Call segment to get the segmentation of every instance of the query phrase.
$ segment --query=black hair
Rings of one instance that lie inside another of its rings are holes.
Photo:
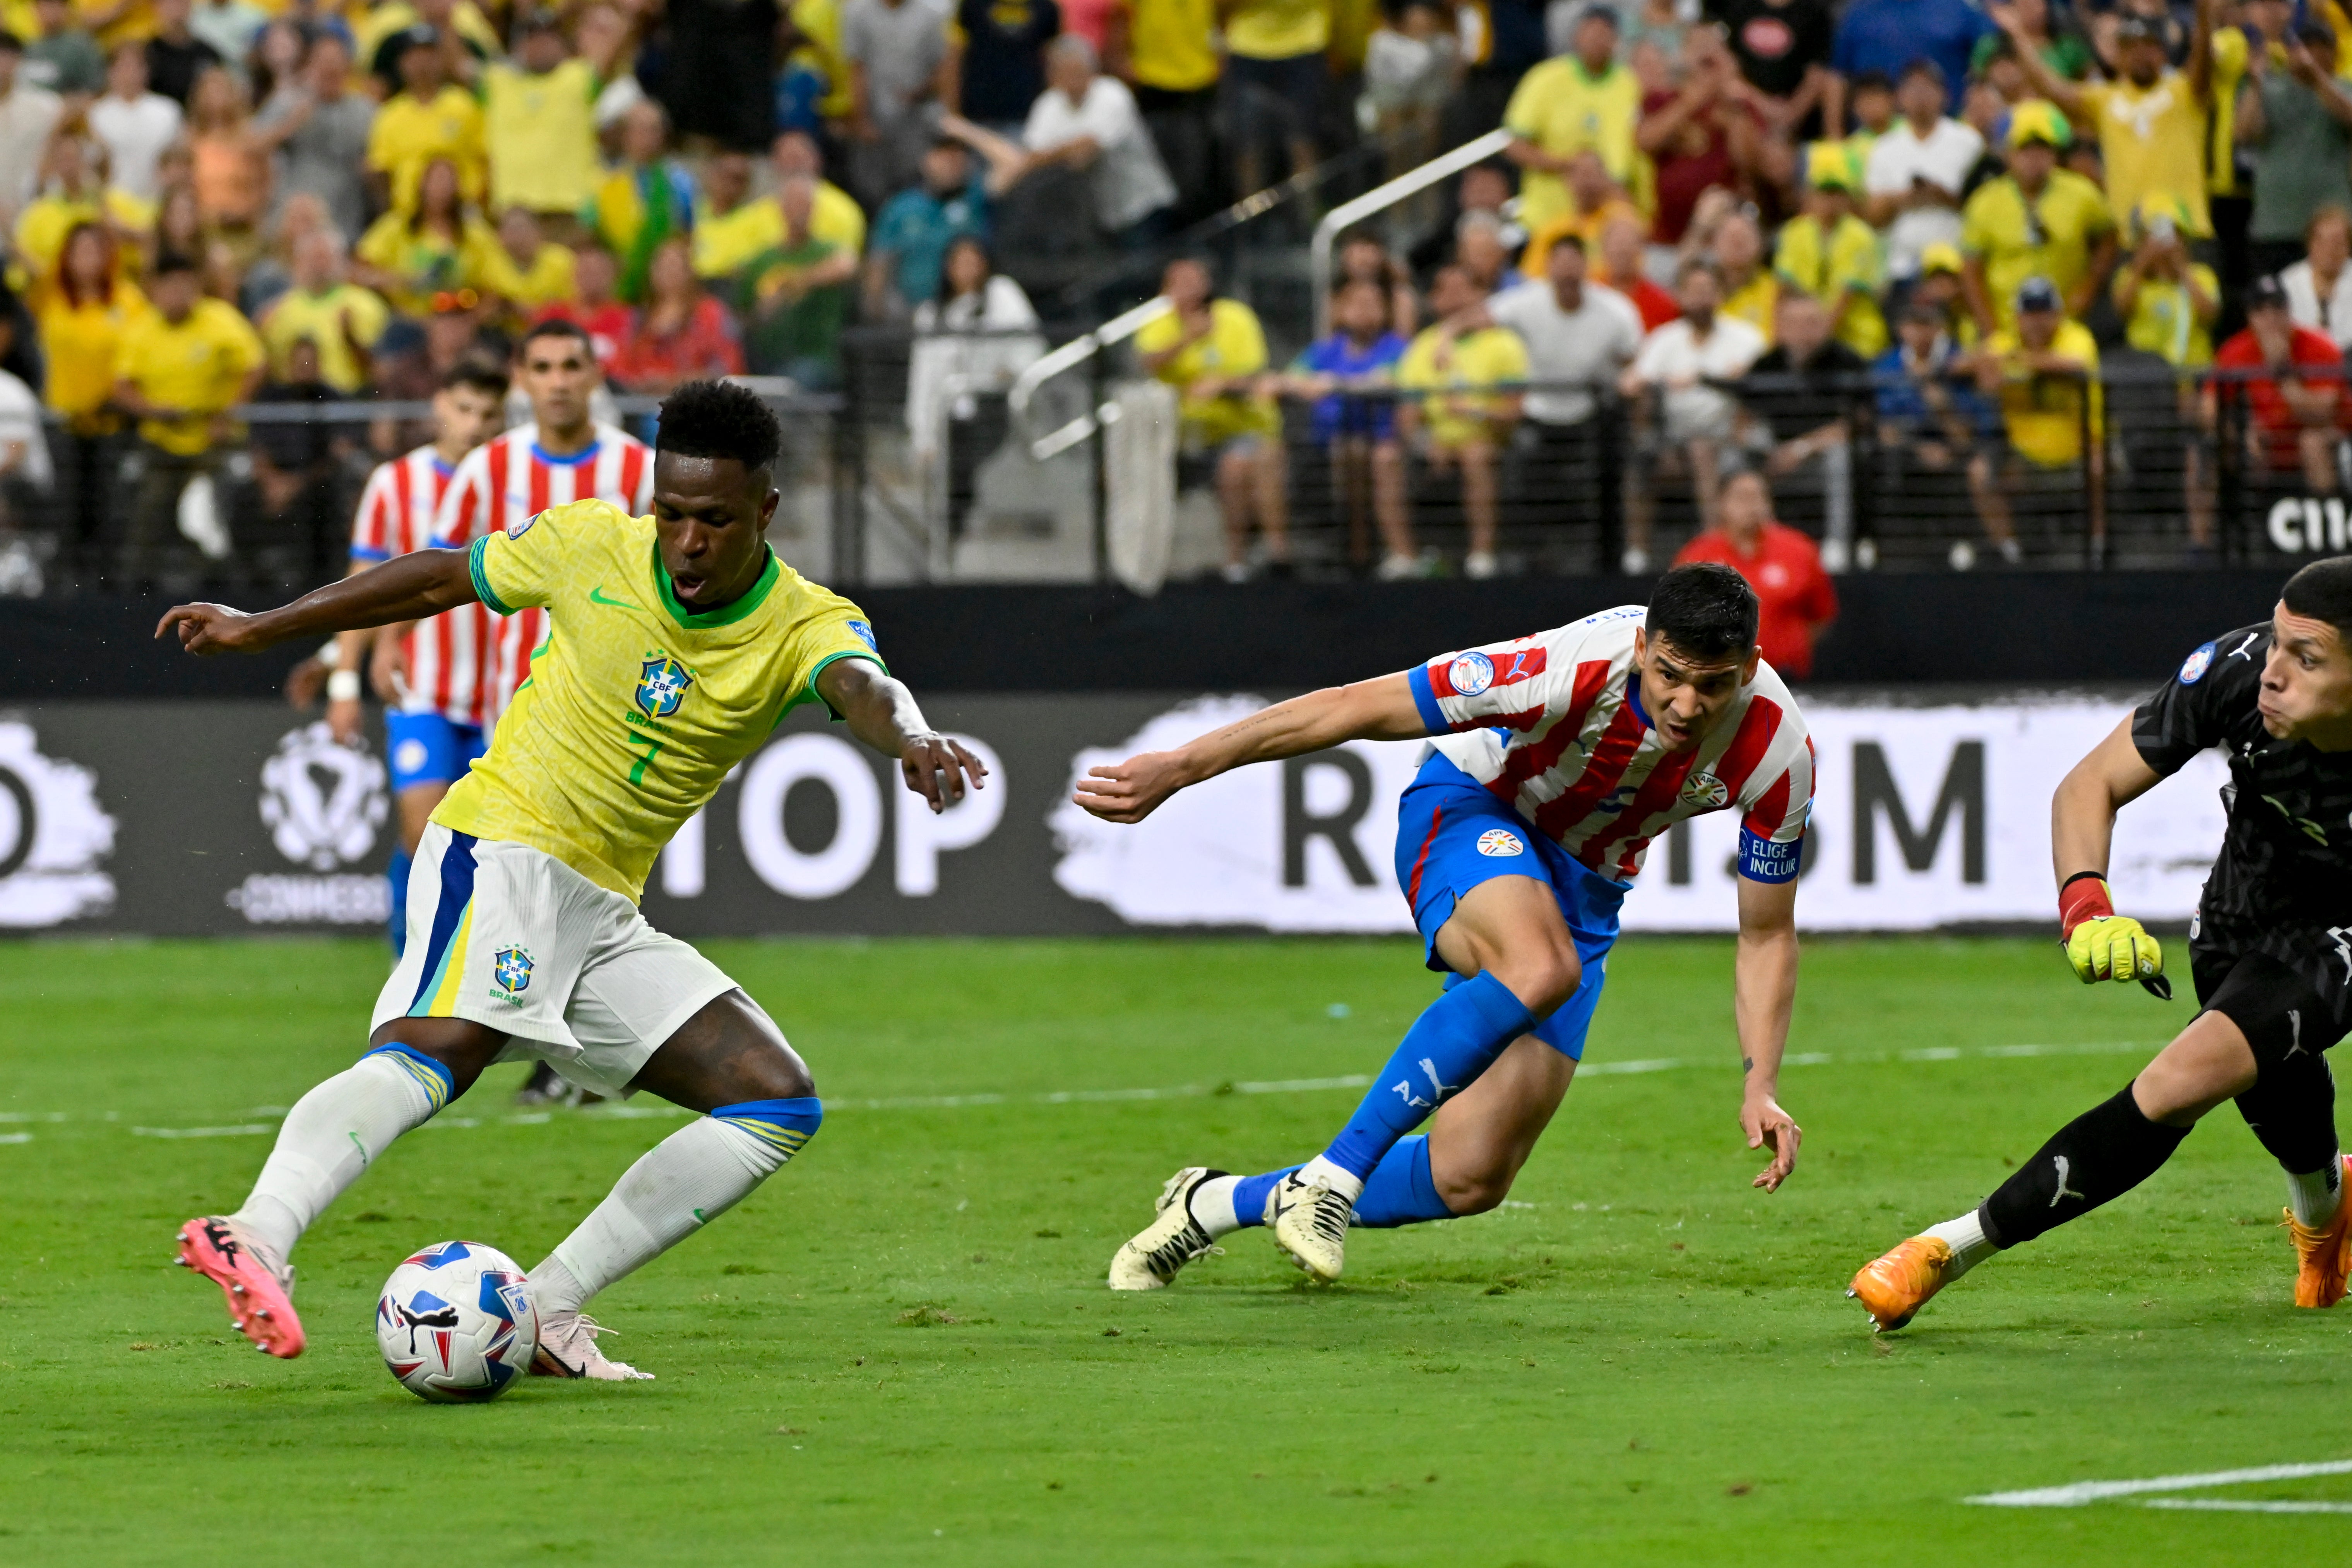
[[[1852,98],[1864,92],[1875,90],[1891,96],[1895,90],[1895,80],[1883,71],[1871,70],[1859,73],[1852,79],[1848,97],[1850,101]]]
[[[998,270],[994,252],[985,238],[977,234],[962,233],[952,237],[941,254],[939,288],[936,296],[937,302],[943,306],[951,302],[956,297],[947,264],[947,257],[960,247],[977,249],[987,267],[988,279],[993,279]]]
[[[595,357],[593,336],[578,322],[563,317],[549,317],[531,325],[516,344],[515,354],[518,359],[521,358],[531,342],[543,338],[561,337],[576,341],[587,350],[592,360]]]
[[[782,433],[777,418],[765,402],[742,385],[722,381],[700,380],[683,383],[664,400],[658,412],[656,451],[703,458],[737,460],[748,473],[770,468],[781,449]]]
[[[509,378],[503,369],[471,358],[461,361],[441,377],[440,387],[445,390],[466,386],[482,392],[496,401],[503,403],[509,391]]]
[[[1758,595],[1734,568],[1716,563],[1696,563],[1673,568],[1660,579],[1650,597],[1644,624],[1648,635],[1671,646],[1676,652],[1695,659],[1718,661],[1745,656],[1756,644],[1759,613]]]
[[[174,273],[197,274],[200,269],[196,260],[184,253],[169,250],[159,253],[149,270],[150,279],[157,279]]]
[[[2347,646],[2352,646],[2352,555],[2338,555],[2312,563],[2300,569],[2288,581],[2281,595],[2281,603],[2291,614],[2326,622],[2334,626]]]
[[[1932,58],[1923,55],[1913,58],[1905,64],[1897,77],[1898,83],[1916,76],[1926,76],[1939,89],[1947,89],[1947,79],[1940,64]]]

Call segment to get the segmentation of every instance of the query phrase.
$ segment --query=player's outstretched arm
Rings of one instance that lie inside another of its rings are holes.
[[[1752,1185],[1774,1192],[1793,1172],[1803,1131],[1777,1102],[1778,1082],[1792,1013],[1799,962],[1799,942],[1794,918],[1797,881],[1761,883],[1743,877],[1738,879],[1738,933],[1735,966],[1735,1015],[1743,1063],[1744,1085],[1739,1121],[1751,1149],[1769,1148],[1771,1163],[1754,1178]]]
[[[2118,810],[2159,783],[2161,777],[2142,756],[2132,735],[2133,719],[2126,718],[2069,772],[2053,795],[2052,826],[2053,868],[2059,889],[2063,942],[2070,963],[2083,983],[2137,980],[2159,998],[2169,996],[2160,943],[2133,918],[2115,914],[2105,879]]]
[[[1402,673],[1308,693],[1270,707],[1172,751],[1141,753],[1118,763],[1092,769],[1076,788],[1075,802],[1095,816],[1118,823],[1139,823],[1180,789],[1249,763],[1302,755],[1352,740],[1413,740],[1429,734],[1406,675]]]
[[[862,658],[844,658],[826,665],[816,679],[818,692],[859,741],[898,761],[907,787],[923,796],[936,815],[963,798],[966,788],[983,788],[987,767],[965,747],[929,728],[908,686]]]
[[[175,632],[185,650],[200,655],[259,651],[283,641],[423,618],[478,599],[465,551],[425,549],[405,554],[307,594],[292,603],[269,611],[252,614],[213,603],[180,605],[166,612],[157,626],[156,637]]]

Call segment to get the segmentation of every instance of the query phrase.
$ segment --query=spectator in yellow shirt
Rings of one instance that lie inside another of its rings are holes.
[[[1263,531],[1268,571],[1289,573],[1286,467],[1280,410],[1256,385],[1269,364],[1264,331],[1254,311],[1238,300],[1214,298],[1207,264],[1188,257],[1170,263],[1163,273],[1161,293],[1175,308],[1145,326],[1132,340],[1143,371],[1178,390],[1185,450],[1210,464],[1225,527],[1224,580],[1237,584],[1248,578],[1247,553],[1253,520]]]
[[[846,191],[825,177],[823,155],[815,139],[805,132],[787,132],[778,136],[771,151],[773,192],[761,203],[774,215],[776,237],[783,233],[785,226],[780,204],[784,186],[795,177],[805,177],[815,183],[811,233],[814,238],[840,247],[854,258],[862,256],[866,239],[866,220],[863,210]]]
[[[1331,41],[1330,0],[1239,0],[1224,11],[1225,74],[1233,115],[1227,132],[1234,153],[1236,191],[1252,194],[1268,184],[1260,151],[1265,142],[1277,140],[1286,151],[1292,174],[1303,173],[1318,161],[1317,130],[1328,73],[1326,54]]]
[[[1441,267],[1430,289],[1430,307],[1438,319],[1415,337],[1395,372],[1400,391],[1423,395],[1401,400],[1397,423],[1408,445],[1419,445],[1432,469],[1459,471],[1468,542],[1464,569],[1466,576],[1481,580],[1497,574],[1499,457],[1521,415],[1529,364],[1524,342],[1510,329],[1495,325],[1486,312],[1486,294],[1461,266]]]
[[[1841,144],[1822,143],[1811,148],[1807,163],[1808,184],[1802,213],[1783,226],[1775,250],[1774,271],[1790,286],[1832,306],[1832,335],[1868,361],[1885,351],[1888,339],[1878,297],[1884,284],[1884,259],[1877,233],[1853,210],[1858,178],[1848,153]]]
[[[1722,296],[1718,314],[1747,322],[1762,335],[1768,347],[1775,342],[1780,283],[1779,273],[1762,265],[1763,245],[1757,221],[1745,210],[1735,209],[1725,214],[1714,226],[1711,254],[1719,275]]]
[[[527,320],[548,304],[572,300],[577,292],[575,253],[567,247],[546,240],[538,216],[521,205],[506,208],[497,226],[498,246],[483,255],[480,277],[481,290],[506,302],[513,315]]]
[[[595,39],[609,52],[601,59],[572,55],[554,13],[536,10],[520,18],[512,64],[494,60],[484,68],[481,79],[490,210],[500,213],[518,204],[537,214],[574,217],[589,197],[598,173],[598,151],[593,113],[594,102],[614,63],[610,54],[625,37],[615,30],[583,31],[583,41]]]
[[[621,264],[621,298],[635,303],[644,300],[652,256],[671,235],[690,233],[695,195],[694,177],[683,164],[667,156],[669,128],[667,113],[658,103],[647,98],[631,105],[621,121],[620,156],[596,187],[588,211],[593,228]]]
[[[419,179],[426,164],[445,158],[457,173],[461,195],[467,202],[479,202],[487,185],[482,112],[470,94],[448,81],[441,36],[429,26],[418,25],[395,41],[401,88],[379,107],[369,135],[367,164],[377,202],[403,210],[415,206]]]
[[[152,589],[151,552],[157,539],[173,532],[173,515],[188,483],[217,471],[220,446],[235,438],[237,430],[228,413],[259,384],[267,360],[263,347],[251,327],[230,304],[203,296],[194,260],[170,253],[156,259],[149,281],[154,310],[138,316],[123,331],[117,352],[113,401],[138,420],[142,471],[131,512],[122,574],[134,593]]]
[[[732,277],[772,243],[772,226],[761,202],[752,197],[752,164],[746,153],[721,150],[705,160],[693,215],[692,251],[695,272],[708,281]]]
[[[1548,258],[1552,246],[1563,236],[1573,235],[1581,240],[1588,254],[1599,249],[1601,236],[1610,222],[1621,216],[1640,220],[1640,213],[1609,174],[1597,149],[1585,147],[1569,157],[1566,183],[1571,205],[1549,221],[1532,230],[1521,257],[1520,269],[1529,279],[1544,279],[1548,275]]]
[[[2086,327],[2067,319],[2063,295],[2052,280],[2034,276],[2020,286],[2014,303],[2014,326],[1991,335],[1970,358],[1984,394],[1998,401],[2008,447],[2006,458],[1980,452],[1971,458],[1969,471],[1971,496],[1988,537],[2006,564],[2021,564],[2024,556],[2014,525],[2013,495],[2024,491],[2069,497],[2068,507],[2085,506],[2095,548],[2104,544],[2103,400],[2097,378],[2099,366],[2097,345]],[[1969,561],[1955,548],[1954,565]]]
[[[331,228],[305,231],[292,245],[293,286],[272,303],[259,321],[260,338],[268,351],[273,375],[281,383],[293,380],[289,366],[293,344],[308,340],[319,353],[319,379],[335,393],[348,396],[361,393],[372,380],[372,353],[389,323],[390,310],[380,295],[344,278],[344,242]]]
[[[2064,118],[2049,103],[2031,100],[2013,109],[2007,138],[2010,173],[1980,185],[1964,204],[1961,239],[1965,292],[1980,337],[2011,321],[2017,290],[2030,277],[2045,277],[2060,289],[2070,314],[2080,317],[2098,297],[2116,257],[2116,226],[2106,199],[2095,184],[2071,170],[2059,167],[2060,154],[2073,141]]]
[[[1564,182],[1573,153],[1589,147],[1597,152],[1611,179],[1628,188],[1635,186],[1641,155],[1635,141],[1643,89],[1631,69],[1615,59],[1619,36],[1616,14],[1604,4],[1591,5],[1575,23],[1573,52],[1538,64],[1521,79],[1506,109],[1502,126],[1514,137],[1506,155],[1524,169],[1519,220],[1533,231],[1569,209],[1570,199]]]
[[[1192,204],[1215,183],[1213,176],[1216,140],[1214,109],[1224,62],[1219,47],[1217,0],[1117,0],[1109,11],[1102,55],[1106,68],[1130,84],[1149,131],[1181,195],[1181,203]],[[1183,204],[1179,210],[1190,214],[1195,208]]]
[[[96,581],[106,574],[100,554],[121,421],[111,403],[118,353],[123,333],[148,307],[136,287],[120,275],[115,237],[103,224],[84,218],[68,230],[55,271],[35,284],[29,298],[46,367],[45,402],[64,419],[63,442],[55,452],[73,494],[75,530],[70,551],[78,574]]]
[[[455,166],[446,159],[434,159],[425,165],[413,211],[386,211],[362,238],[356,251],[359,280],[383,294],[403,315],[422,318],[436,312],[436,295],[461,295],[480,290],[489,254],[497,248],[497,237],[483,221],[461,202]]]

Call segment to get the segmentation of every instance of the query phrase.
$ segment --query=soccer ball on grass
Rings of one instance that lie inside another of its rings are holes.
[[[538,1344],[538,1321],[525,1272],[503,1253],[478,1243],[450,1240],[422,1249],[396,1267],[381,1291],[374,1321],[380,1348],[388,1369],[404,1386],[430,1402],[485,1402],[502,1394],[530,1363]]]

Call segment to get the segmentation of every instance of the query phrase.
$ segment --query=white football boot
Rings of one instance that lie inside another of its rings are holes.
[[[1188,1202],[1202,1182],[1226,1175],[1226,1172],[1190,1166],[1173,1174],[1164,1185],[1156,1204],[1157,1218],[1121,1247],[1110,1263],[1108,1283],[1113,1290],[1138,1291],[1165,1288],[1186,1264],[1205,1255],[1223,1252],[1192,1215]]]
[[[1311,1277],[1327,1283],[1338,1279],[1343,1271],[1345,1241],[1354,1202],[1318,1182],[1305,1180],[1303,1170],[1286,1174],[1269,1195],[1267,1222],[1279,1248]]]
[[[551,1312],[541,1320],[538,1348],[530,1369],[531,1375],[615,1381],[653,1380],[655,1375],[606,1358],[596,1344],[596,1335],[616,1331],[604,1327],[577,1310]]]

